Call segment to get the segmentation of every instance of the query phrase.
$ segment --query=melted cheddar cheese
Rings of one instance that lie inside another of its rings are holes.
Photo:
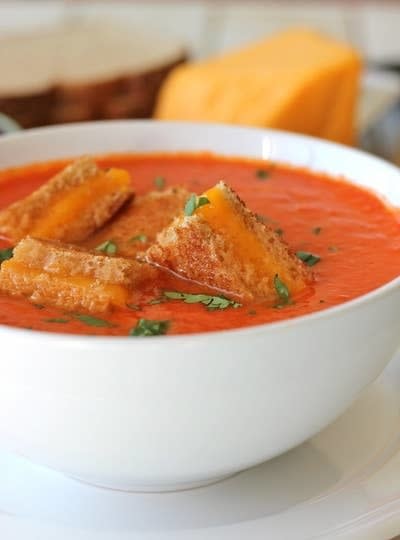
[[[128,173],[121,169],[109,169],[106,173],[102,172],[84,183],[65,193],[61,193],[50,206],[45,215],[41,215],[30,232],[31,236],[42,238],[50,237],[57,238],[56,231],[66,225],[65,224],[73,221],[84,213],[86,208],[90,207],[97,201],[117,190],[129,191],[130,185],[130,177]]]
[[[256,269],[260,278],[268,277],[272,283],[275,275],[279,275],[293,294],[304,288],[304,282],[301,278],[295,279],[293,275],[288,269],[286,262],[279,255],[279,251],[267,250],[265,245],[251,228],[245,222],[243,216],[235,208],[226,192],[217,185],[204,193],[210,203],[200,207],[195,213],[205,219],[212,229],[219,234],[223,235],[226,240],[232,247],[238,261],[243,261]]]
[[[2,275],[7,274],[16,286],[16,293],[29,296],[30,294],[40,295],[41,301],[48,302],[50,305],[58,303],[55,300],[57,295],[53,295],[53,291],[58,291],[60,298],[68,295],[73,298],[81,299],[83,303],[90,301],[94,306],[101,297],[101,303],[106,303],[117,306],[124,306],[128,300],[129,296],[129,290],[121,285],[102,282],[96,279],[85,276],[70,276],[59,274],[48,274],[44,271],[36,268],[29,267],[18,261],[11,259],[2,264]],[[41,290],[40,282],[45,279],[43,290]]]

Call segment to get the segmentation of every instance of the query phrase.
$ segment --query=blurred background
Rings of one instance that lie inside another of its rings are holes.
[[[292,27],[302,27],[315,29],[353,46],[362,56],[364,63],[356,114],[357,144],[400,164],[400,1],[324,0],[224,0],[104,1],[54,0],[50,1],[20,0],[0,1],[0,111],[3,115],[0,125],[4,131],[19,126],[27,128],[43,125],[106,118],[152,117],[158,94],[169,72],[182,62],[202,60]]]

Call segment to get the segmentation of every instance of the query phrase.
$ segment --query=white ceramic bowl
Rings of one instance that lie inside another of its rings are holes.
[[[363,388],[376,378],[394,353],[400,341],[400,277],[369,294],[337,307],[287,321],[230,331],[203,334],[142,339],[69,336],[27,331],[0,326],[0,444],[33,460],[91,483],[129,490],[166,490],[202,484],[257,464],[300,443],[320,430],[345,410]],[[397,168],[361,152],[311,138],[279,132],[223,126],[126,121],[49,128],[14,134],[0,139],[0,167],[81,154],[129,151],[178,151],[210,150],[216,153],[274,159],[337,175],[342,174],[355,183],[370,187],[400,206],[400,175]]]

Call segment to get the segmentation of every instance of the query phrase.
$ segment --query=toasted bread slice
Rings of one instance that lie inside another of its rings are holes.
[[[203,194],[210,202],[197,208],[191,216],[178,216],[172,224],[159,234],[156,242],[140,257],[148,262],[168,269],[185,278],[220,290],[243,299],[267,299],[276,300],[275,279],[277,275],[289,290],[290,294],[295,294],[304,288],[309,278],[306,268],[289,249],[279,236],[271,228],[260,221],[255,214],[249,211],[231,188],[221,182]]]
[[[62,308],[68,311],[81,310],[92,312],[103,312],[113,306],[123,306],[129,299],[130,293],[135,286],[152,276],[153,270],[146,266],[134,261],[117,257],[112,257],[52,241],[40,240],[28,237],[17,243],[12,258],[2,263],[0,269],[0,290],[14,296],[26,297],[33,302]]]
[[[190,194],[186,189],[177,187],[173,187],[162,191],[154,191],[142,196],[138,196],[131,204],[126,205],[117,217],[84,242],[85,247],[95,248],[105,241],[112,240],[118,247],[118,256],[135,257],[137,253],[150,245],[155,241],[157,234],[170,224],[175,217],[180,214],[184,205]]]
[[[77,242],[83,240],[100,227],[115,214],[120,207],[132,196],[130,176],[126,171],[118,169],[101,170],[91,158],[86,157],[78,160],[71,164],[26,198],[16,202],[0,212],[0,234],[16,241],[28,235],[40,238],[61,240],[67,242]]]

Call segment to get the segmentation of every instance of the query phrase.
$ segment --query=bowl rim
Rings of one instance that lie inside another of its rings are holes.
[[[153,336],[148,345],[158,346],[166,341],[172,344],[190,344],[212,340],[223,339],[227,337],[250,338],[255,336],[285,329],[331,318],[374,301],[378,297],[388,295],[400,285],[400,271],[398,276],[374,289],[357,297],[318,311],[277,321],[223,330],[215,330],[183,334]],[[381,158],[359,149],[346,146],[342,144],[325,140],[317,137],[276,129],[229,125],[230,124],[177,121],[163,121],[151,119],[124,119],[81,122],[42,127],[10,133],[4,136],[4,142],[15,140],[32,136],[60,131],[74,131],[83,128],[133,124],[138,126],[155,124],[167,126],[186,127],[190,129],[201,127],[208,129],[223,128],[238,132],[265,135],[279,135],[291,138],[305,143],[316,144],[355,154],[361,157],[377,162],[391,170],[400,177],[400,169],[393,164]],[[49,332],[41,330],[32,330],[0,324],[0,337],[4,337],[8,334],[16,338],[24,336],[24,340],[29,339],[35,341],[49,340],[57,344],[76,346],[105,347],[126,347],[127,343],[143,344],[143,339],[132,340],[130,336],[85,335],[56,332]],[[110,156],[119,154],[116,152],[110,152]],[[375,196],[382,197],[372,189]],[[3,138],[0,138],[0,146],[3,142]],[[186,153],[194,153],[197,151],[189,151]],[[54,157],[55,161],[59,158]]]

